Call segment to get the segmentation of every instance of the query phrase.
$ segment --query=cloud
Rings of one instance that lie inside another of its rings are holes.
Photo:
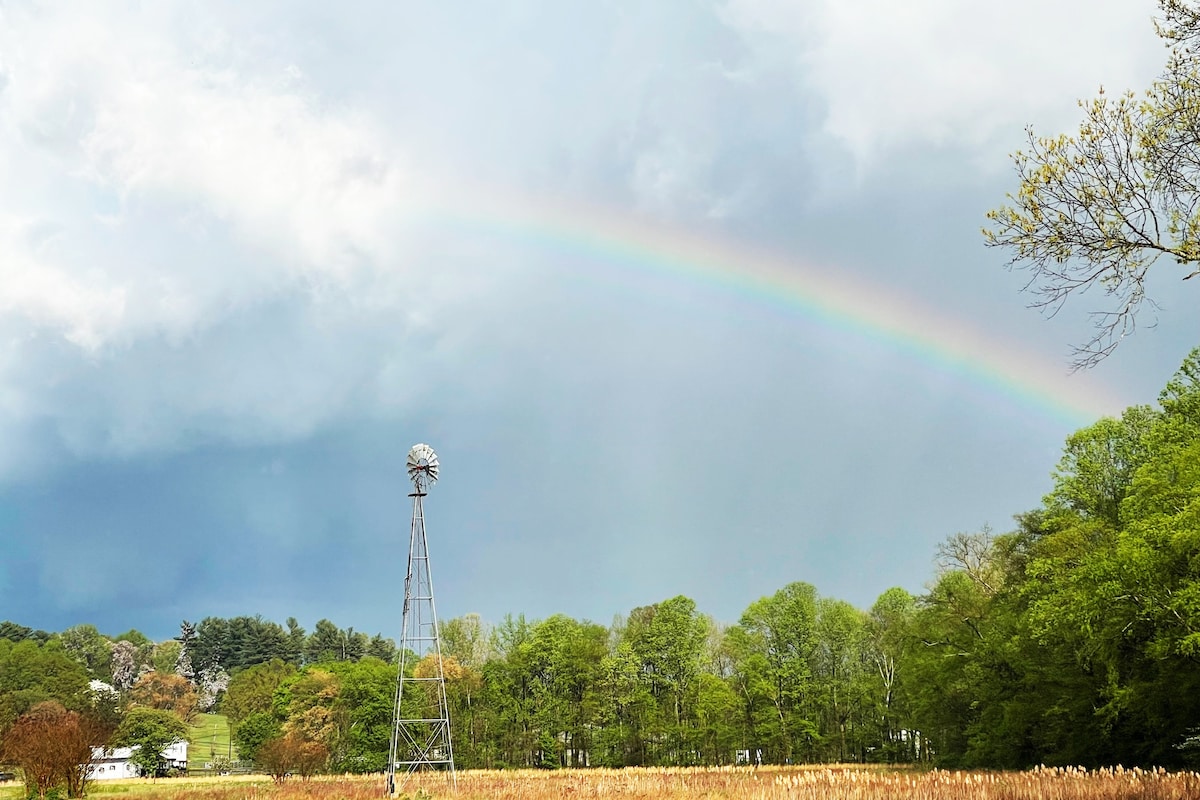
[[[252,56],[211,19],[177,6],[147,8],[111,1],[81,8],[22,6],[0,8],[0,179],[10,188],[0,199],[0,427],[8,443],[0,474],[10,476],[55,449],[78,458],[151,452],[215,439],[266,440],[304,435],[337,416],[395,404],[395,362],[417,363],[416,352],[437,339],[438,316],[491,283],[451,253],[448,263],[431,266],[432,255],[415,251],[408,218],[413,199],[431,193],[407,165],[406,147],[368,112],[320,99],[294,64]]]
[[[121,287],[86,280],[52,264],[43,263],[39,255],[50,249],[55,232],[53,225],[8,215],[0,217],[0,282],[4,287],[0,297],[0,317],[19,315],[34,328],[59,330],[66,341],[84,350],[95,351],[118,325],[125,312],[125,294]]]
[[[190,35],[175,38],[186,21],[163,13],[134,13],[122,3],[108,3],[60,14],[48,9],[12,11],[0,35],[7,79],[0,100],[8,168],[39,186],[36,225],[56,225],[59,236],[70,241],[102,233],[133,235],[139,220],[158,214],[199,247],[224,232],[263,254],[249,276],[242,264],[228,266],[215,259],[189,275],[167,263],[146,263],[130,255],[68,259],[75,272],[102,273],[113,290],[129,284],[148,295],[122,315],[120,327],[158,326],[173,329],[199,323],[209,311],[229,305],[228,286],[233,282],[244,295],[276,291],[280,283],[299,278],[314,283],[344,281],[358,269],[391,266],[397,255],[395,223],[418,188],[411,182],[400,149],[375,128],[369,116],[354,109],[329,107],[308,91],[298,68],[243,64],[238,47],[204,19]],[[28,215],[31,196],[9,196]],[[53,254],[48,253],[41,270],[53,274]],[[172,295],[185,297],[194,305],[184,309]],[[92,304],[84,303],[78,314],[86,315]],[[36,165],[22,171],[17,160]],[[90,204],[91,215],[78,214]]]
[[[1004,4],[963,3],[956,0],[916,0],[900,4],[886,0],[790,2],[771,0],[728,0],[720,11],[728,24],[743,35],[755,53],[754,70],[788,68],[795,80],[822,100],[826,109],[823,130],[850,151],[862,167],[912,145],[959,146],[1002,153],[1013,147],[1014,134],[1032,122],[1055,129],[1071,125],[1076,116],[1072,98],[1091,96],[1101,83],[1113,89],[1142,88],[1161,66],[1164,53],[1150,22],[1157,5],[1151,1],[1097,3],[1084,0],[1020,0]]]
[[[490,179],[535,196],[564,193],[710,231],[752,220],[765,240],[785,240],[814,196],[814,131],[826,130],[864,160],[916,142],[985,140],[1003,127],[986,109],[1037,108],[1060,102],[1064,79],[1034,80],[1059,59],[1015,21],[970,22],[952,4],[930,0],[904,13],[881,3],[864,16],[832,3],[801,6],[732,0],[718,17],[705,5],[621,3],[588,8],[587,17],[528,5],[486,22],[473,8],[424,7],[395,35],[396,17],[322,16],[320,6],[244,8],[108,1],[84,7],[4,5],[0,22],[0,181],[21,189],[0,195],[0,433],[10,445],[0,459],[0,477],[58,458],[126,457],[220,442],[261,442],[300,439],[351,415],[395,414],[412,405],[419,383],[473,384],[482,373],[509,392],[505,365],[489,360],[493,341],[529,324],[514,312],[523,293],[549,303],[534,267],[558,256],[519,244],[507,248],[467,230],[423,228],[422,212]],[[1087,18],[1076,71],[1089,81],[1114,24]],[[1009,34],[1035,55],[1028,69],[1012,56],[1019,45],[968,34],[981,30]]]

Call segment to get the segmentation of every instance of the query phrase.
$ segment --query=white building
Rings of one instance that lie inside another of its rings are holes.
[[[121,748],[94,748],[93,753],[93,762],[89,768],[88,779],[93,780],[126,779],[140,777],[139,768],[130,762],[130,757],[138,746]],[[180,740],[168,746],[163,752],[163,757],[167,760],[169,769],[186,770],[188,744],[187,740]]]

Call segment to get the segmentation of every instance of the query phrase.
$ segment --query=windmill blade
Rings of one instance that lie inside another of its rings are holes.
[[[418,489],[426,488],[437,481],[439,473],[439,462],[436,454],[430,446],[423,443],[419,443],[410,449],[407,460],[407,470],[410,478]]]

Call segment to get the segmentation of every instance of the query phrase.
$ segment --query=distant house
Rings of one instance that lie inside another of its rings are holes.
[[[138,746],[121,748],[94,748],[93,753],[93,762],[89,768],[88,779],[93,780],[126,779],[140,776],[139,768],[130,762],[130,758]],[[188,757],[188,741],[180,740],[168,746],[163,752],[163,756],[167,761],[170,769],[186,770]]]

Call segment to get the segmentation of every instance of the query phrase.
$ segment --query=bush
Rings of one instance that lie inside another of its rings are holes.
[[[327,764],[329,756],[328,748],[319,742],[312,741],[294,732],[267,741],[259,748],[257,762],[258,766],[271,775],[275,782],[281,783],[294,774],[298,774],[306,778],[320,771]]]

